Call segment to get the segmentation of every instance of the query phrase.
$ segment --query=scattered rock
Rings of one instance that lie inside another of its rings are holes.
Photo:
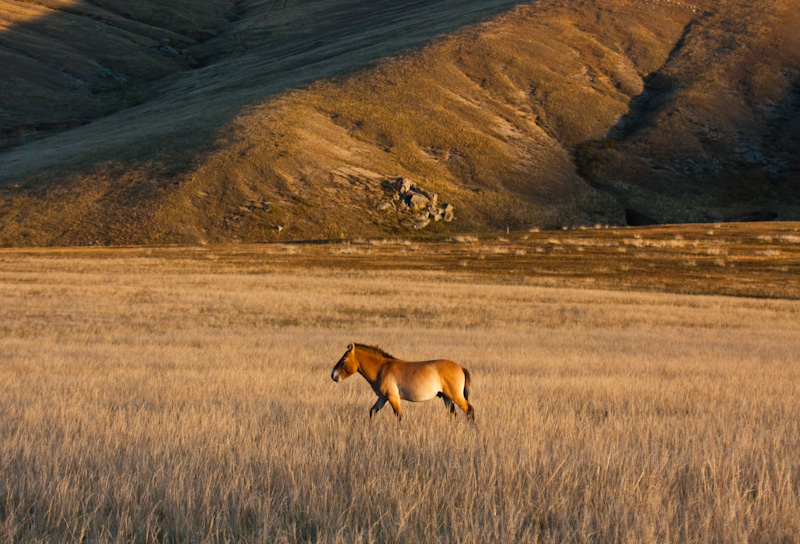
[[[185,54],[183,51],[170,45],[170,39],[165,37],[160,39],[159,39],[157,43],[149,48],[149,52],[159,53],[163,55],[170,56],[177,58],[191,66],[194,67],[198,65],[198,61],[193,56]]]
[[[404,178],[399,178],[399,186],[398,191],[401,195],[409,192],[414,186],[410,179]]]
[[[385,211],[393,207],[391,203],[389,202],[381,202],[377,207],[378,211]]]
[[[414,230],[419,230],[427,226],[430,222],[431,221],[427,218],[423,220],[418,222],[413,225]]]
[[[109,79],[118,84],[124,84],[128,82],[128,78],[122,74],[117,73],[109,69],[106,69],[98,73],[99,77],[101,77],[105,79]]]
[[[264,200],[259,201],[251,200],[246,207],[248,211],[248,213],[252,213],[253,211],[258,209],[267,212],[271,210],[271,205],[268,201]],[[244,213],[243,210],[246,208],[242,205],[239,209]]]
[[[757,165],[765,163],[765,158],[763,154],[759,151],[754,149],[750,149],[744,154],[744,158],[747,163],[753,165]]]

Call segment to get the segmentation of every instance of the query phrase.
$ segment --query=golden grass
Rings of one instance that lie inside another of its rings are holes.
[[[617,541],[634,542],[792,542],[800,532],[800,321],[799,301],[593,290],[532,285],[525,277],[485,273],[476,257],[454,272],[404,266],[423,256],[435,261],[441,245],[363,242],[346,247],[372,252],[376,267],[366,268],[358,255],[335,255],[344,245],[234,248],[0,251],[0,541],[142,542],[146,541],[477,542]],[[478,425],[449,420],[441,403],[407,404],[402,425],[386,409],[372,422],[366,415],[375,395],[359,376],[335,385],[328,374],[349,341],[375,343],[402,358],[450,357],[471,369]],[[487,260],[515,255],[489,251],[522,243],[513,233],[502,240],[450,242],[449,247],[485,252]],[[571,244],[579,232],[524,234],[533,245],[538,237],[561,239],[562,255],[595,246]],[[721,225],[714,235],[729,243],[728,261],[735,255],[733,239]],[[384,250],[397,252],[394,267],[380,265]],[[770,244],[785,234],[757,229],[751,235],[772,236]],[[656,239],[654,231],[640,230],[641,241]],[[698,246],[695,260],[715,259]],[[684,231],[683,239],[691,248],[694,235]],[[735,267],[722,270],[734,281]]]

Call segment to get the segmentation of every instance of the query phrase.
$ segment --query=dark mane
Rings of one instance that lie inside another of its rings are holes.
[[[370,352],[377,355],[387,358],[392,359],[397,359],[382,349],[378,347],[361,344],[355,344],[355,348],[356,347],[364,351]]]

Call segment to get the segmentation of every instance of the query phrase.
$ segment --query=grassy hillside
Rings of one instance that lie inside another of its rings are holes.
[[[200,66],[203,60],[184,51],[212,37],[237,14],[234,3],[223,0],[151,0],[147,2],[52,0],[33,2],[14,0],[0,0],[0,88],[2,95],[0,106],[0,149],[19,144],[38,134],[44,134],[86,124],[99,117],[154,97],[145,84]]]
[[[630,109],[603,138],[582,145],[577,163],[591,182],[616,197],[629,211],[629,219],[638,222],[672,222],[730,220],[763,220],[797,217],[800,201],[800,65],[800,37],[795,29],[800,25],[800,15],[794,2],[781,0],[769,2],[707,2],[702,13],[693,20],[658,71],[646,77],[643,92],[632,101]]]
[[[800,66],[787,3],[775,0],[752,7],[743,2],[703,3],[573,0],[527,3],[488,22],[464,28],[418,50],[333,78],[514,3],[409,2],[376,10],[356,2],[243,3],[215,37],[185,49],[205,64],[145,86],[149,96],[142,104],[52,136],[18,140],[0,155],[0,243],[7,245],[175,243],[276,240],[412,233],[413,215],[401,207],[379,212],[376,207],[392,197],[385,180],[405,175],[456,207],[454,222],[431,223],[422,234],[585,225],[721,219],[793,219],[797,214],[794,156],[796,103],[791,78]],[[759,138],[759,148],[716,135],[734,124],[742,142]],[[752,58],[764,59],[760,70],[743,69]],[[686,130],[700,112],[705,117],[694,133]],[[763,113],[766,107],[780,112],[780,123]],[[691,139],[703,139],[705,147],[692,152]],[[669,166],[678,157],[695,170]],[[740,169],[741,160],[756,162]]]

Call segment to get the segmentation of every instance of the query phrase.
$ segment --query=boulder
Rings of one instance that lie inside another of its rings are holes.
[[[382,202],[377,206],[377,210],[380,211],[385,211],[391,208],[392,208],[392,204],[388,202]]]
[[[425,189],[418,186],[416,186],[411,189],[416,193],[419,194],[427,198],[431,203],[431,205],[435,206],[439,195],[430,192]]]
[[[410,208],[415,211],[424,208],[428,206],[430,202],[428,198],[419,193],[411,193],[407,201]]]

